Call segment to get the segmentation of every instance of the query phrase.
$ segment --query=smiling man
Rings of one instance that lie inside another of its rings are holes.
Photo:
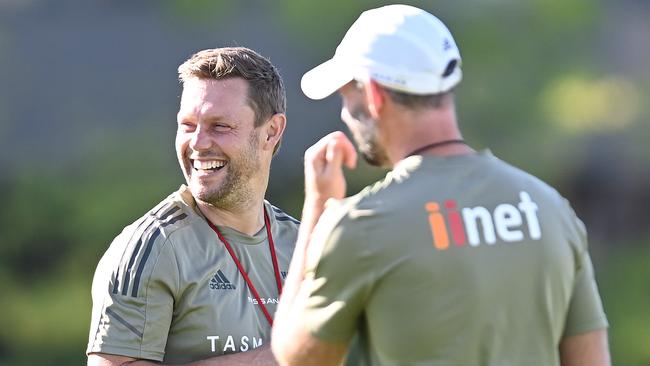
[[[286,97],[281,77],[271,62],[249,49],[237,47],[205,50],[197,53],[178,68],[183,90],[177,120],[176,149],[179,162],[187,183],[118,235],[99,262],[93,283],[93,311],[87,352],[89,365],[145,365],[154,362],[200,365],[275,365],[269,348],[270,332],[274,314],[297,234],[299,222],[264,199],[268,183],[271,161],[280,144],[286,124]]]

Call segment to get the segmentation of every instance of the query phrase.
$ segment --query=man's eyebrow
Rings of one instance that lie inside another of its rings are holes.
[[[192,114],[183,113],[182,115],[179,111],[179,113],[177,113],[176,118],[177,122],[193,122],[197,119],[195,118],[194,118]]]
[[[219,114],[221,115],[216,115],[205,117],[202,121],[209,124],[213,124],[222,122],[226,122],[229,124],[233,124],[237,121],[233,118],[226,114],[224,115]]]
[[[223,115],[213,115],[202,118],[203,123],[215,123],[225,121],[232,121],[227,115]],[[197,122],[196,116],[192,113],[183,113],[185,114],[177,113],[177,121],[180,122],[186,121],[193,122]]]

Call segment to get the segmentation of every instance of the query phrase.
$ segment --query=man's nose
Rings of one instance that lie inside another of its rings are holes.
[[[198,151],[199,150],[203,150],[210,149],[212,144],[208,131],[204,127],[198,126],[195,131],[194,131],[190,140],[189,146],[194,150]]]

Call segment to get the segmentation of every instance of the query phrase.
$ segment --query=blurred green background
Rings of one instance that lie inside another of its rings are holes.
[[[114,236],[184,182],[172,147],[180,91],[175,68],[198,49],[237,45],[251,47],[269,58],[282,72],[288,91],[288,132],[273,166],[268,198],[299,218],[302,196],[301,153],[324,133],[344,127],[339,121],[339,100],[335,96],[323,102],[311,102],[300,93],[299,80],[304,71],[331,56],[342,35],[362,10],[389,2],[377,1],[224,1],[0,0],[0,199],[6,204],[0,215],[0,365],[83,365],[91,308],[90,287],[96,263]],[[483,0],[403,1],[432,11],[450,26],[463,55],[464,80],[456,94],[463,135],[477,148],[490,148],[494,154],[543,178],[568,198],[589,229],[591,250],[610,324],[610,342],[615,365],[650,366],[650,220],[646,212],[650,206],[650,2],[643,0]],[[364,165],[349,175],[351,194],[384,172]]]

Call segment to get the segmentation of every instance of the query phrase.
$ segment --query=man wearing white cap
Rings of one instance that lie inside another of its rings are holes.
[[[272,348],[281,365],[330,365],[341,363],[353,336],[358,335],[359,352],[366,364],[381,365],[608,365],[607,322],[595,282],[584,227],[564,198],[542,181],[492,156],[489,151],[477,152],[465,143],[457,125],[452,89],[461,81],[461,55],[447,27],[433,15],[412,6],[392,5],[364,12],[346,33],[333,58],[303,75],[302,89],[309,98],[322,99],[338,90],[343,100],[341,117],[350,130],[363,157],[370,163],[392,169],[385,178],[344,200],[346,183],[341,166],[354,167],[357,158],[353,145],[341,131],[326,136],[305,152],[305,200],[300,234],[273,327]]]

